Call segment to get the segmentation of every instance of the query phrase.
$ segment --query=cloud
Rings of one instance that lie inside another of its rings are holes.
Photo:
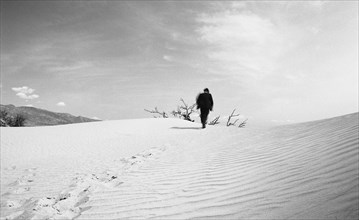
[[[177,48],[169,43],[167,41],[165,44],[165,48],[168,50],[172,50],[173,51],[177,50]]]
[[[68,65],[61,64],[59,63],[53,66],[48,68],[48,71],[55,72],[69,72],[76,71],[88,68],[93,66],[94,65],[90,62],[85,61],[81,61],[73,64],[66,64]]]
[[[35,94],[30,95],[23,93],[20,92],[16,94],[18,96],[23,99],[27,99],[26,100],[39,98],[39,95]]]
[[[32,93],[36,90],[28,87],[29,86],[24,86],[22,87],[15,87],[11,89],[16,92],[17,92],[16,95],[21,98],[24,99],[28,100],[33,99],[39,98],[39,95],[35,94]]]
[[[225,11],[224,12],[215,14],[214,16],[202,15],[198,20],[204,24],[198,31],[202,34],[202,39],[210,43],[214,43],[219,44],[222,46],[229,46],[233,45],[235,41],[239,41],[238,43],[242,44],[247,43],[259,44],[263,44],[267,42],[269,38],[271,38],[273,34],[273,24],[268,20],[262,18],[255,14],[251,13],[237,13]]]
[[[12,88],[13,91],[22,93],[29,94],[33,93],[35,90],[26,86],[22,86],[24,87],[16,87]]]
[[[212,61],[219,62],[222,66],[226,68],[224,72],[231,74],[245,71],[262,75],[267,74],[275,69],[276,59],[281,51],[282,45],[282,41],[280,33],[277,29],[276,25],[269,20],[258,15],[252,12],[234,9],[223,9],[222,11],[211,14],[202,14],[197,18],[197,22],[202,25],[196,30],[199,35],[199,40],[209,45],[207,53],[208,58]]]
[[[173,57],[168,55],[164,55],[163,58],[165,60],[169,62],[172,62],[173,61]]]
[[[63,102],[59,102],[55,105],[63,107],[67,105]]]
[[[180,35],[178,32],[174,32],[172,33],[171,34],[171,38],[174,40],[178,40]]]

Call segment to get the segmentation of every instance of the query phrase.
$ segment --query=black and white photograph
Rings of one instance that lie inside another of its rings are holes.
[[[205,0],[0,0],[0,190],[0,220],[41,220],[60,219],[93,220],[145,219],[178,220],[197,219],[230,220],[359,220],[359,0],[239,0],[235,1]]]

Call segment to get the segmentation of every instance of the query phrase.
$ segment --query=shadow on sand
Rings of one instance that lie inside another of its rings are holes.
[[[191,129],[198,130],[203,128],[201,127],[171,127],[171,129]]]

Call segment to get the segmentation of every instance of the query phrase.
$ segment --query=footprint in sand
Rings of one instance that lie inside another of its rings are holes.
[[[1,202],[1,206],[2,214],[4,214],[5,217],[1,218],[2,219],[30,219],[31,217],[32,216],[28,215],[29,211],[26,210],[34,204],[34,201],[31,197],[30,199],[12,200],[4,200]]]
[[[4,168],[4,170],[9,171],[15,170],[17,168],[14,164],[14,166],[12,166]]]
[[[5,200],[7,201],[3,201],[1,204],[1,207],[12,208],[16,208],[21,207],[23,203],[21,201],[11,200]]]
[[[9,184],[8,185],[8,189],[10,190],[1,196],[4,196],[12,194],[22,194],[27,192],[30,191],[32,183],[36,180],[34,178],[36,175],[37,174],[33,172],[38,168],[32,168],[30,169],[26,169],[25,171],[25,175],[19,178],[15,181]]]
[[[24,185],[34,182],[34,178],[36,175],[35,170],[36,172],[37,168],[29,168],[24,170],[25,174],[26,175],[24,175],[12,184],[14,185],[18,184],[19,185]]]
[[[24,198],[24,194],[31,190],[32,185],[35,180],[36,173],[35,172],[37,168],[33,168],[24,170],[23,175],[15,181],[7,185],[8,187],[7,192],[1,195],[3,199],[1,203],[2,211],[5,213],[9,211],[12,213],[4,218],[7,219],[28,219],[27,212],[25,211],[34,201],[30,198],[18,200],[12,200],[14,199],[7,200],[8,196],[14,195],[21,195],[22,198]],[[15,165],[12,169],[16,169]]]
[[[60,218],[69,219],[73,219],[77,217],[84,211],[91,207],[86,207],[82,208],[80,206],[88,202],[89,198],[90,190],[90,185],[83,182],[79,182],[72,185],[67,189],[62,191],[58,196],[54,197],[46,197],[39,199],[26,208],[26,213],[34,219],[56,219]]]
[[[18,208],[22,210],[22,212],[13,212],[9,219],[15,218],[24,219],[28,217],[35,219],[55,219],[60,218],[73,219],[79,216],[83,212],[91,208],[90,206],[84,207],[84,206],[89,200],[90,194],[99,190],[106,188],[112,188],[120,186],[124,182],[120,180],[123,169],[116,168],[118,169],[110,169],[98,174],[80,174],[74,179],[74,183],[70,185],[68,189],[63,190],[57,197],[46,197],[33,201],[34,200],[23,202],[7,201],[5,205],[8,208]],[[122,159],[121,162],[126,165],[125,169],[128,169],[132,167],[139,167],[133,165],[139,165],[149,160],[157,159],[166,150],[166,146],[161,148],[152,148],[135,155],[131,157]],[[9,186],[13,187],[17,187],[11,191],[13,193],[20,194],[30,190],[30,186],[34,179],[36,168],[31,168],[26,170],[25,170],[27,174],[20,178]]]
[[[36,171],[37,169],[37,167],[34,167],[30,168],[24,170],[27,172],[31,172],[32,173]]]
[[[29,185],[29,184],[34,182],[34,178],[31,178],[34,176],[30,175],[32,176],[24,176],[18,179],[14,182],[9,184],[8,186],[10,187],[14,187],[19,186]]]
[[[99,174],[86,174],[75,178],[76,182],[76,183],[72,185],[72,186],[80,184],[91,186],[91,191],[96,191],[103,188],[103,187],[108,188],[112,188],[117,187],[122,184],[124,182],[120,180],[119,176],[116,172],[108,170]]]
[[[31,187],[19,187],[21,188],[16,188],[16,189],[9,191],[13,194],[22,194],[28,191],[30,191]]]
[[[133,156],[126,158],[124,158],[120,159],[120,162],[124,164],[123,169],[128,170],[126,169],[131,169],[135,167],[138,167],[138,165],[143,164],[145,161],[154,159],[158,159],[162,153],[166,150],[166,147],[154,147],[137,154]]]
[[[110,171],[106,171],[106,172],[96,175],[93,174],[93,176],[98,182],[98,184],[100,184],[106,187],[113,188],[113,187],[117,187],[123,183],[120,179],[118,174],[113,173],[115,172]]]
[[[112,188],[120,186],[124,183],[121,179],[121,175],[123,174],[123,169],[125,170],[137,165],[141,164],[150,159],[157,159],[166,149],[166,147],[162,147],[160,148],[152,148],[135,155],[128,158],[124,158],[119,161],[123,162],[121,163],[126,165],[125,167],[109,169],[101,173],[83,174],[84,175],[79,174],[74,180],[74,183],[69,186],[73,188],[80,186],[83,188],[88,188],[88,191],[92,192],[103,189],[103,187],[108,188]]]

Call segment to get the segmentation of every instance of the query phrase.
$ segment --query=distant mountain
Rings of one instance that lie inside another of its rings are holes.
[[[56,125],[88,122],[100,121],[80,116],[74,116],[70,114],[66,113],[57,113],[37,108],[33,107],[27,107],[25,106],[17,107],[13,105],[0,105],[0,110],[6,110],[9,114],[13,116],[17,114],[21,114],[26,118],[25,125],[26,127],[37,126]]]

